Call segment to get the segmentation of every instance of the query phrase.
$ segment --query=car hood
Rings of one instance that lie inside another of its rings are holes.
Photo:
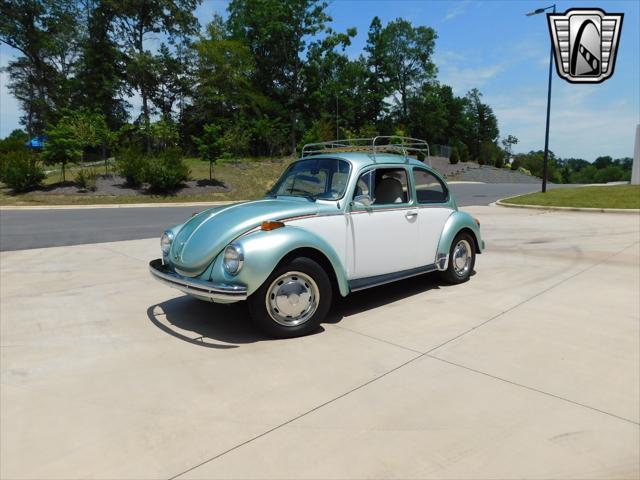
[[[268,220],[277,220],[296,216],[317,214],[319,210],[319,205],[304,198],[275,198],[234,204],[210,209],[199,213],[183,224],[176,234],[170,250],[170,262],[179,273],[186,276],[196,276],[202,273],[211,262],[229,243],[242,234]]]

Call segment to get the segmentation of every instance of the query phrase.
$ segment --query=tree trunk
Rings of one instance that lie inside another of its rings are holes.
[[[296,157],[297,153],[296,143],[295,124],[295,113],[291,113],[291,140],[292,156]]]
[[[140,86],[143,108],[143,120],[145,128],[145,142],[146,152],[149,153],[151,149],[151,138],[149,134],[150,124],[149,111],[148,98],[147,93],[146,86],[143,81]]]

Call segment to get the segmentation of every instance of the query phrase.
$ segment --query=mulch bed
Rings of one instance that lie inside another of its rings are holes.
[[[157,193],[148,189],[148,185],[143,185],[140,187],[131,187],[122,176],[115,175],[103,174],[98,177],[96,184],[97,187],[95,191],[91,191],[80,189],[75,182],[69,181],[45,185],[30,192],[39,195],[62,195],[85,196],[134,196],[149,195]],[[199,194],[228,192],[232,190],[231,186],[223,182],[214,179],[210,180],[191,180],[183,183],[179,188],[174,191],[169,193],[180,196],[195,195]]]

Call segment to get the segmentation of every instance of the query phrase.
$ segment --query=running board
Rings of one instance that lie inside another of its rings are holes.
[[[368,277],[350,280],[349,285],[351,291],[357,291],[397,281],[438,270],[437,266],[434,264],[424,266],[420,267],[387,274],[379,275]]]

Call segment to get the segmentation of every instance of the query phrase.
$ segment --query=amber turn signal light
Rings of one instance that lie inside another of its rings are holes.
[[[480,227],[480,221],[476,218],[474,218],[475,221],[478,227]]]
[[[263,221],[261,225],[261,230],[265,231],[269,231],[284,227],[286,225],[282,222],[278,221]]]

